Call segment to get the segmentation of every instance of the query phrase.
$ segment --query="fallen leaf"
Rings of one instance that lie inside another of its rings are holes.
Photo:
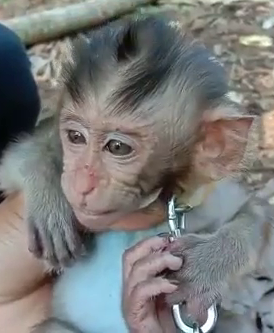
[[[251,35],[247,36],[242,36],[239,38],[239,42],[244,45],[247,46],[253,46],[258,47],[265,48],[269,47],[273,45],[273,41],[271,37],[264,35]]]
[[[244,98],[243,94],[239,93],[235,91],[230,91],[228,94],[229,98],[233,101],[237,103],[241,103],[242,102]]]
[[[272,17],[270,17],[263,22],[262,24],[262,28],[266,30],[271,29],[274,25],[274,16]]]

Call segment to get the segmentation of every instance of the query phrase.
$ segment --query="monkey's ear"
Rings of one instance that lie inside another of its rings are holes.
[[[203,123],[202,128],[201,137],[195,148],[194,163],[194,167],[199,173],[212,180],[217,180],[247,168],[249,164],[253,162],[257,152],[255,148],[254,143],[250,144],[252,128],[257,118],[254,116],[236,116],[231,118],[223,118],[212,121],[207,121]]]

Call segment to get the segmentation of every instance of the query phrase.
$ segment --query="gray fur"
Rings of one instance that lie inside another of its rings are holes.
[[[264,207],[268,204],[257,198],[251,198],[229,222],[210,234],[189,234],[181,238],[178,243],[178,249],[173,251],[175,254],[184,258],[184,264],[181,270],[175,273],[172,277],[180,280],[181,286],[175,294],[168,297],[169,302],[178,302],[184,300],[191,303],[198,300],[202,310],[208,307],[211,303],[220,299],[224,287],[229,281],[232,278],[251,271],[255,266],[256,261],[259,260],[260,250],[265,241],[263,231],[263,225],[271,220],[271,216],[267,217]]]
[[[220,317],[221,320],[218,321],[213,333],[258,333],[258,332],[255,325],[255,319],[250,318],[248,315],[238,315],[233,313],[222,311],[221,310]]]
[[[75,218],[72,210],[65,197],[61,188],[62,156],[62,150],[55,118],[52,117],[43,121],[36,130],[35,135],[19,138],[17,143],[13,144],[7,149],[2,158],[0,168],[0,188],[8,193],[14,191],[23,191],[26,202],[26,218],[30,231],[29,247],[32,252],[48,261],[50,265],[59,268],[76,255],[80,249],[80,239],[75,224]]]
[[[265,198],[254,197],[250,199],[247,191],[238,184],[230,180],[221,184],[205,204],[189,214],[189,231],[194,233],[182,236],[173,252],[184,258],[183,268],[175,276],[181,284],[180,290],[167,299],[172,303],[184,300],[191,302],[197,299],[202,307],[207,307],[221,296],[223,289],[230,279],[251,270],[255,267],[254,258],[259,260],[260,252],[264,245],[263,225],[271,222],[272,212]],[[76,257],[81,248],[73,212],[62,191],[60,180],[62,171],[62,151],[55,119],[43,123],[34,136],[20,139],[18,143],[11,146],[4,155],[0,169],[1,188],[8,191],[23,190],[26,200],[27,218],[31,231],[32,238],[30,244],[31,250],[37,255],[46,259],[54,266],[63,266],[72,258]],[[155,43],[151,43],[145,53],[150,55],[146,61],[140,61],[135,69],[144,64],[150,66],[138,71],[134,75],[136,83],[127,74],[133,72],[129,66],[124,74],[126,79],[119,87],[118,100],[131,106],[130,112],[134,113],[137,107],[166,84],[166,78],[172,73],[184,78],[177,87],[175,97],[166,99],[167,105],[171,100],[179,101],[177,108],[188,127],[192,129],[192,123],[188,122],[190,117],[200,119],[202,111],[196,107],[195,114],[186,109],[186,102],[182,103],[185,80],[194,80],[201,99],[200,103],[205,105],[209,108],[223,100],[227,87],[222,68],[209,61],[209,53],[199,46],[179,48],[174,47],[173,36],[178,37],[177,41],[181,42],[181,33],[176,33],[160,20],[151,21],[149,20],[133,25],[130,30],[125,24],[125,44],[121,42],[119,55],[110,53],[112,63],[117,58],[123,64],[139,50],[144,32],[143,27],[151,29],[153,41],[159,41],[158,37],[161,32],[167,32],[153,50]],[[98,83],[97,75],[101,75],[103,60],[107,62],[109,36],[113,44],[117,42],[110,33],[104,33],[99,29],[93,33],[93,43],[81,45],[77,63],[65,66],[67,90],[74,101],[81,105],[86,84],[86,79],[92,77],[92,84]],[[50,320],[36,329],[40,333],[77,333],[76,329],[68,327],[57,320]],[[137,37],[128,46],[128,32],[138,32]],[[160,55],[159,50],[164,52],[164,62],[156,61],[155,55]],[[84,48],[90,48],[93,52],[82,52]],[[88,285],[83,284],[80,288],[89,289]],[[182,151],[182,146],[177,144],[176,149]],[[227,197],[232,202],[225,202],[223,197]],[[59,293],[60,301],[65,296]],[[89,68],[93,64],[96,72]],[[195,123],[193,119],[193,132],[195,132]],[[121,29],[115,35],[120,37]],[[182,129],[180,121],[177,127]],[[74,308],[75,313],[81,309]],[[90,304],[82,304],[88,308]],[[65,320],[71,320],[69,315]],[[192,94],[189,98],[193,100]]]

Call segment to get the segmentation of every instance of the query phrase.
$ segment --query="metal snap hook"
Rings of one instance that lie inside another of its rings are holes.
[[[196,323],[192,323],[192,326],[190,326],[185,323],[181,312],[182,304],[176,304],[172,306],[172,312],[173,318],[178,329],[179,329],[184,333],[210,333],[214,327],[215,327],[218,315],[216,304],[213,304],[207,311],[207,319],[205,323],[201,327]],[[170,231],[170,238],[169,236],[170,241],[174,241],[178,237],[182,235],[186,228],[185,213],[193,207],[187,206],[180,209],[175,207],[175,197],[173,196],[168,204],[168,223]],[[181,224],[179,224],[179,214],[181,217]]]
[[[197,325],[192,326],[192,327],[186,324],[182,318],[181,311],[181,305],[179,304],[175,304],[177,305],[173,305],[172,309],[173,315],[174,320],[177,327],[179,329],[184,333],[210,333],[214,327],[215,327],[218,315],[216,305],[214,304],[208,309],[207,314],[207,319],[205,323],[200,327]]]

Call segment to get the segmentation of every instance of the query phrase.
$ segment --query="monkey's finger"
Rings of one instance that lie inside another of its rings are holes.
[[[206,293],[204,294],[198,295],[187,301],[186,306],[186,311],[201,325],[203,325],[207,319],[207,314],[208,310],[213,304],[218,302],[221,299],[213,294],[215,293]]]
[[[171,305],[174,304],[183,303],[185,306],[185,310],[187,314],[191,315],[191,317],[201,323],[206,319],[207,311],[212,304],[220,300],[220,293],[212,291],[207,292],[203,292],[199,290],[194,291],[192,285],[186,282],[181,284],[175,292],[168,295],[166,295],[166,302]]]
[[[38,221],[40,224],[38,227],[37,222],[37,218],[30,216],[27,217],[29,229],[29,251],[37,257],[47,261],[51,266],[56,267],[58,263],[54,250],[54,245],[52,237],[52,234],[48,232],[47,228],[42,228],[45,224]]]
[[[168,252],[153,253],[144,258],[141,259],[134,264],[128,279],[129,287],[131,286],[132,288],[139,283],[148,279],[154,277],[159,273],[166,269],[174,271],[178,270],[182,264],[182,259],[174,256]]]
[[[192,249],[197,246],[202,244],[207,240],[200,236],[201,235],[188,234],[188,235],[177,238],[174,241],[169,243],[167,247],[167,250],[174,254],[174,255],[181,256],[183,252],[189,249]]]
[[[76,228],[73,225],[68,228],[64,228],[59,234],[55,241],[54,240],[55,251],[57,254],[57,258],[61,265],[66,266],[70,265],[71,263],[81,255],[85,254],[85,247],[78,232]]]
[[[28,243],[28,247],[29,251],[33,254],[38,258],[41,258],[43,254],[41,243],[41,238],[40,240],[39,234],[36,228],[29,223]]]
[[[206,319],[207,315],[207,311],[214,302],[214,300],[211,295],[207,293],[207,294],[202,295],[202,297],[195,297],[187,302],[186,305],[186,309],[187,313],[191,314],[195,319],[199,321],[199,323],[203,323]]]
[[[63,267],[69,266],[71,262],[75,259],[74,256],[74,255],[70,250],[65,238],[60,235],[59,234],[58,239],[53,240],[54,246],[54,252],[56,255],[56,259],[59,265]]]
[[[73,215],[71,221],[71,223],[70,228],[65,228],[65,236],[67,241],[67,245],[70,252],[73,258],[75,259],[81,255],[82,255],[86,254],[86,250],[85,243],[83,240],[83,235],[80,235],[80,232],[77,227],[78,223],[78,221],[76,218],[74,214]],[[66,220],[64,225],[68,224]]]
[[[171,295],[166,295],[166,302],[171,305],[179,303],[184,303],[189,297],[190,296],[189,291],[191,287],[188,282],[184,281],[181,278],[180,281],[178,288],[175,292],[170,294]],[[170,278],[168,279],[172,281],[174,277],[172,273],[172,278],[168,277]]]
[[[41,258],[43,255],[42,241],[38,230],[33,222],[31,222],[31,218],[29,218],[28,229],[29,229],[28,236],[28,248],[30,252],[38,258]]]
[[[70,254],[71,258],[76,259],[81,255],[87,254],[86,253],[86,248],[84,243],[83,243],[81,238],[75,229],[75,234],[70,237],[67,238],[68,240],[67,244],[68,250]]]
[[[42,258],[47,261],[48,261],[49,264],[55,268],[59,268],[58,260],[56,255],[53,237],[51,236],[55,233],[50,233],[45,229],[39,233],[39,235],[41,239],[41,244],[43,253],[42,254]]]
[[[173,284],[168,280],[161,277],[157,277],[149,280],[144,281],[140,283],[132,290],[131,297],[133,306],[131,310],[135,313],[142,313],[145,307],[146,303],[151,301],[152,298],[157,296],[161,294],[166,294],[173,293],[177,288],[177,286]]]
[[[51,237],[52,241],[52,252],[50,253],[51,259],[49,257],[48,260],[52,260],[53,264],[55,262],[58,267],[55,268],[60,268],[69,266],[75,259],[77,255],[75,252],[76,252],[76,247],[74,253],[72,243],[77,242],[72,238],[68,239],[63,229],[55,233],[52,233]]]
[[[135,262],[145,257],[154,252],[160,251],[165,249],[168,243],[168,239],[162,237],[156,236],[155,236],[139,242],[134,246],[129,249],[126,250],[123,255],[123,271],[124,279],[126,279],[127,280],[130,273]]]

